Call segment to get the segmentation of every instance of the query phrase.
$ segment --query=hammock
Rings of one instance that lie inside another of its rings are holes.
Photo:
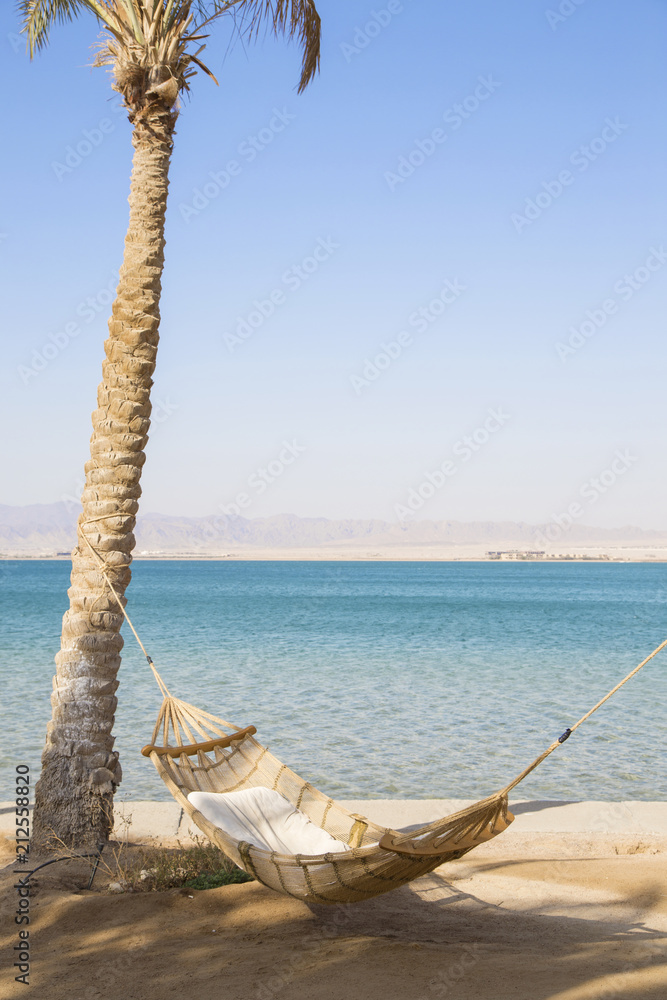
[[[240,728],[165,693],[151,742],[141,752],[151,759],[164,783],[182,808],[209,839],[242,868],[268,887],[306,901],[321,903],[356,902],[392,890],[462,855],[506,829],[514,818],[508,810],[505,790],[469,808],[405,835],[379,826],[361,816],[351,813],[296,774],[254,738],[255,727]],[[229,793],[252,788],[267,788],[279,793],[317,826],[350,849],[313,855],[286,855],[235,839],[205,816],[188,797],[193,792]]]
[[[150,743],[141,752],[150,758],[171,794],[201,831],[240,867],[270,888],[308,902],[325,903],[357,902],[393,890],[447,862],[456,860],[504,831],[515,818],[508,808],[508,793],[562,744],[569,736],[667,644],[667,639],[577,722],[569,728],[512,781],[496,793],[464,809],[408,833],[387,829],[348,811],[292,771],[255,738],[255,726],[241,728],[172,696],[146,651],[107,574],[105,565],[81,531],[149,664],[164,697]],[[284,853],[235,838],[196,807],[202,793],[228,794],[251,789],[268,789],[280,795],[317,827],[337,841],[336,849],[316,854]]]

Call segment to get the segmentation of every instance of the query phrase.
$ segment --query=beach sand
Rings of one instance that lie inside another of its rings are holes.
[[[216,997],[226,1000],[351,1000],[434,1000],[439,997],[473,1000],[512,998],[519,1000],[665,1000],[667,996],[667,835],[664,803],[608,804],[555,804],[527,803],[508,832],[462,859],[385,896],[349,906],[312,906],[277,894],[255,882],[204,891],[177,889],[162,893],[108,894],[103,876],[95,891],[82,890],[89,870],[86,862],[67,862],[39,872],[31,905],[31,993],[10,979],[0,995],[52,1000],[93,998],[157,1000]],[[11,870],[3,871],[0,883],[2,950],[6,957],[19,937],[11,918],[17,900]],[[173,834],[164,838],[164,819],[173,804],[161,804],[160,824],[143,832],[173,845]],[[374,804],[377,812],[396,810],[396,806]],[[415,802],[414,816],[431,810]],[[400,803],[404,816],[411,803]]]

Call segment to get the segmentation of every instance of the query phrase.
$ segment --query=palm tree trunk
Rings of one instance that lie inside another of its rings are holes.
[[[97,408],[92,417],[93,429],[79,526],[105,561],[108,575],[121,598],[129,584],[135,525],[151,410],[150,396],[159,336],[159,304],[164,256],[164,226],[168,187],[168,175],[176,113],[156,109],[135,120],[133,135],[134,154],[129,201],[130,217],[117,294],[112,309]],[[72,555],[70,606],[64,617],[52,697],[52,715],[42,759],[42,772],[36,788],[33,843],[40,846],[57,837],[69,846],[85,846],[108,840],[113,820],[113,795],[121,776],[112,730],[117,702],[115,694],[123,640],[119,633],[123,618],[92,554],[80,536]]]

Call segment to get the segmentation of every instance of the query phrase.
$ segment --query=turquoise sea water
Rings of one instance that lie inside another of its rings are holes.
[[[143,560],[134,564],[128,611],[172,692],[240,725],[256,724],[260,741],[306,778],[336,797],[478,797],[501,787],[667,636],[667,566],[650,564],[201,562]],[[520,786],[519,797],[565,799],[667,799],[667,653],[662,653]],[[2,657],[0,664],[0,799],[7,799],[16,764],[27,762],[36,772],[50,709],[49,698],[70,567],[65,561],[0,562]],[[149,740],[159,704],[158,689],[127,627],[115,730],[125,776],[118,795],[125,800],[170,797],[139,748]]]

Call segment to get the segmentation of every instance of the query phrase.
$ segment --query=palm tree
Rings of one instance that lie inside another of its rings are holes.
[[[36,793],[33,843],[44,844],[55,835],[68,845],[83,846],[108,840],[113,820],[113,795],[122,775],[112,733],[120,662],[122,615],[94,556],[80,535],[85,534],[103,558],[110,581],[123,603],[130,576],[135,524],[151,413],[150,393],[159,337],[159,306],[164,255],[164,231],[169,169],[179,98],[198,69],[214,76],[201,61],[203,29],[224,14],[237,18],[236,28],[254,38],[262,28],[298,40],[303,58],[298,91],[303,91],[319,69],[320,19],[313,0],[65,0],[21,0],[19,7],[31,57],[48,43],[51,26],[85,13],[93,14],[104,33],[94,64],[113,68],[113,88],[122,95],[133,130],[134,153],[129,196],[130,213],[122,266],[111,318],[93,424],[90,458],[86,465],[78,544],[73,552],[69,610],[64,617],[52,697],[52,710]]]

